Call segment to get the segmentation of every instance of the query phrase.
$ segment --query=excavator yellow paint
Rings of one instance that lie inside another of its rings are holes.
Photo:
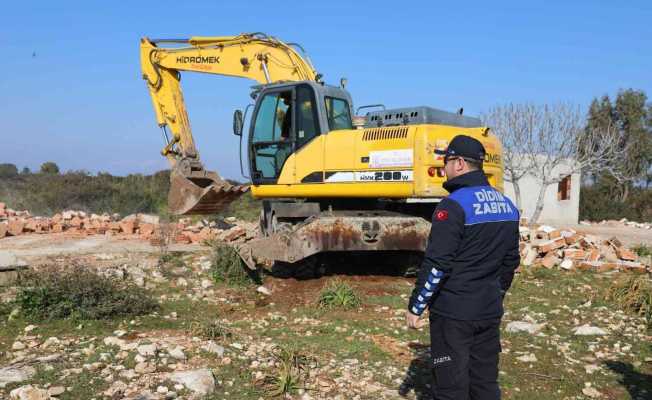
[[[434,198],[446,196],[447,192],[442,187],[445,178],[441,176],[429,177],[428,168],[444,168],[443,159],[433,154],[438,142],[444,147],[458,134],[465,134],[476,138],[483,143],[488,152],[484,165],[485,172],[494,186],[502,190],[503,181],[501,159],[502,152],[500,143],[494,135],[485,133],[487,128],[463,128],[440,125],[424,125],[405,126],[406,133],[404,138],[365,140],[365,136],[369,137],[384,128],[345,130],[332,131],[325,135],[321,135],[304,147],[297,151],[288,158],[276,185],[252,185],[252,194],[259,198],[295,197],[304,198],[340,197],[387,198],[399,199],[404,198]],[[397,169],[412,171],[413,180],[406,182],[368,182],[352,181],[341,183],[326,182],[312,183],[301,183],[302,178],[316,171],[329,172],[345,171],[350,172],[393,171]],[[413,152],[413,164],[407,167],[370,168],[369,164],[359,161],[375,151],[407,150]]]
[[[406,125],[323,131],[308,143],[294,151],[286,160],[275,182],[251,186],[252,194],[258,198],[343,198],[432,199],[447,195],[442,186],[445,179],[442,174],[443,160],[433,153],[436,148],[445,148],[455,135],[465,134],[478,138],[489,152],[485,161],[485,171],[493,185],[502,190],[503,180],[501,159],[502,151],[499,140],[484,127],[467,128],[433,124]],[[269,36],[258,34],[243,34],[234,36],[158,40],[141,39],[140,52],[142,72],[151,96],[158,125],[171,135],[161,153],[167,157],[172,167],[172,184],[168,203],[172,212],[182,214],[217,212],[248,189],[248,186],[231,185],[216,173],[205,170],[194,142],[180,84],[180,72],[188,71],[247,78],[264,85],[282,82],[319,81],[319,76],[310,62],[299,54],[292,45]],[[371,163],[375,156],[396,150],[410,161],[398,166]],[[399,173],[400,178],[388,181],[368,179],[373,173]],[[305,180],[310,175],[322,178],[315,180]]]

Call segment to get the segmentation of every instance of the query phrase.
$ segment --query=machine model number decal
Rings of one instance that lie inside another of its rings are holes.
[[[355,172],[355,181],[401,181],[403,182],[412,181],[413,176],[412,171],[373,171],[369,172]]]
[[[327,173],[327,177],[324,182],[408,182],[413,180],[413,170],[403,170],[401,171],[364,171],[360,172],[346,171],[341,171],[330,174]]]

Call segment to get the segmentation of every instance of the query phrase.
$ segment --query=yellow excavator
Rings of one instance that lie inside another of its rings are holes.
[[[503,182],[500,142],[479,119],[424,106],[388,109],[379,104],[361,107],[355,112],[350,94],[345,89],[345,79],[337,86],[326,85],[301,47],[261,33],[222,37],[192,37],[188,39],[141,39],[140,50],[142,72],[152,99],[158,125],[162,128],[166,142],[162,152],[171,164],[171,187],[168,200],[170,211],[177,214],[209,214],[218,212],[249,189],[255,198],[263,199],[260,221],[262,237],[252,241],[239,252],[250,267],[262,259],[292,264],[318,253],[344,251],[423,251],[428,237],[430,217],[437,202],[447,194],[442,186],[445,179],[442,158],[434,153],[434,149],[444,149],[455,135],[464,134],[480,139],[487,151],[484,168],[491,184],[502,190]],[[181,72],[187,71],[248,78],[259,83],[252,88],[253,107],[234,111],[233,134],[246,138],[246,157],[251,181],[249,185],[234,185],[204,168],[194,143],[180,85]],[[243,133],[244,121],[251,110],[248,133]],[[377,108],[360,116],[360,110]]]

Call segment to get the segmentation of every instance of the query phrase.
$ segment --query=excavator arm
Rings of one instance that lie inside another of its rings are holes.
[[[208,214],[218,212],[247,190],[248,186],[235,186],[220,178],[217,173],[205,170],[194,142],[180,84],[180,71],[190,71],[237,77],[248,78],[263,84],[285,81],[318,80],[319,76],[308,59],[304,59],[292,46],[297,46],[260,33],[220,37],[192,37],[188,39],[141,39],[140,54],[143,78],[146,82],[152,99],[158,125],[162,128],[167,143],[161,152],[168,160],[172,168],[168,204],[171,212],[177,214]]]

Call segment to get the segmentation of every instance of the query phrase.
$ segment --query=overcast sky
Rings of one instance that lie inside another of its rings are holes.
[[[0,16],[0,144],[0,160],[36,170],[43,161],[54,161],[64,170],[107,171],[114,174],[148,173],[168,167],[159,151],[163,142],[139,67],[139,37],[185,37],[195,35],[217,36],[259,31],[302,44],[328,83],[337,84],[345,76],[356,106],[382,102],[388,107],[427,105],[453,111],[463,106],[466,114],[477,115],[497,104],[512,102],[572,102],[585,108],[594,96],[615,95],[620,88],[638,88],[652,94],[652,1],[531,1],[399,2],[395,1],[255,2],[193,1],[190,7],[179,1],[100,2],[86,1],[4,2]],[[237,138],[231,134],[232,111],[248,105],[250,80],[185,73],[182,80],[194,134],[206,166],[229,178],[240,178]]]

